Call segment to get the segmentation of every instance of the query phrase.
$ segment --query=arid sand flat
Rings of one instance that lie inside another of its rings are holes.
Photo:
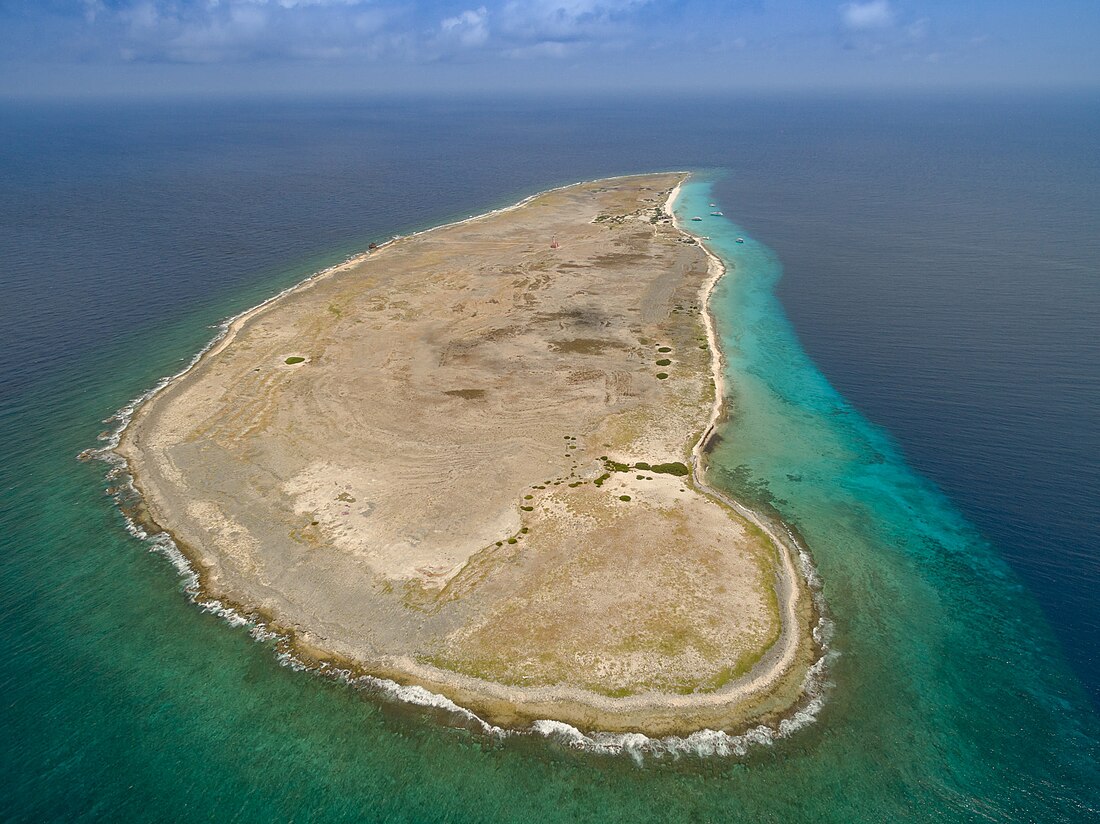
[[[143,518],[169,531],[197,566],[204,589],[247,611],[257,611],[292,637],[301,656],[428,687],[503,725],[547,717],[590,729],[673,733],[709,727],[730,729],[791,709],[813,657],[811,600],[781,537],[702,486],[702,450],[693,450],[713,415],[715,388],[704,302],[713,264],[695,241],[672,224],[665,205],[682,174],[659,174],[585,183],[541,194],[517,207],[391,242],[241,317],[196,366],[141,406],[119,444],[143,498]]]

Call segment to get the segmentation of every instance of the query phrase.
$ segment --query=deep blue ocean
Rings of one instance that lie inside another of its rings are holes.
[[[1045,97],[515,99],[0,103],[0,438],[0,608],[4,629],[0,818],[5,820],[724,821],[1082,821],[1100,818],[1100,205],[1100,98]],[[836,635],[827,706],[813,726],[738,758],[633,759],[577,753],[555,741],[524,737],[496,743],[436,716],[278,665],[270,647],[189,604],[174,567],[129,534],[106,489],[104,464],[77,462],[121,406],[182,366],[213,336],[217,323],[375,241],[514,202],[547,187],[596,177],[668,169],[697,172],[678,207],[684,216],[718,202],[727,218],[707,224],[715,250],[732,268],[712,299],[728,364],[733,416],[714,460],[717,483],[797,525],[815,555]]]

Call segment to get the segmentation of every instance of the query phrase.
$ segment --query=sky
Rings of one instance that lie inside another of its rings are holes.
[[[0,94],[7,97],[235,93],[440,93],[618,91],[631,92],[893,90],[1035,90],[1067,88],[1100,90],[1100,0],[850,0],[443,0],[0,0]]]

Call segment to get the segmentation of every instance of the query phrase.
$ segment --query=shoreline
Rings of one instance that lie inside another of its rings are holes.
[[[726,405],[725,361],[718,338],[710,300],[719,282],[728,273],[724,262],[708,248],[702,238],[684,227],[676,218],[673,207],[680,191],[678,184],[670,195],[666,208],[678,230],[694,238],[707,256],[710,276],[701,288],[701,311],[711,357],[711,371],[715,392],[710,419],[692,450],[692,477],[697,489],[724,503],[764,532],[775,547],[781,560],[783,575],[779,576],[783,592],[777,592],[784,610],[781,637],[765,655],[761,662],[774,654],[775,647],[783,644],[780,663],[776,663],[773,672],[790,665],[798,651],[798,638],[793,635],[798,619],[798,574],[791,557],[796,552],[805,569],[813,569],[807,552],[798,543],[785,524],[788,540],[778,537],[767,521],[750,508],[706,482],[706,444],[721,423]],[[824,620],[821,616],[823,606],[809,576],[804,574],[804,583],[809,590],[819,617],[815,627]],[[820,658],[824,661],[824,648]]]
[[[533,194],[512,205],[396,238],[316,273],[224,322],[221,332],[183,369],[119,410],[112,419],[120,425],[104,447],[82,453],[82,457],[97,457],[112,463],[114,478],[125,473],[138,502],[127,512],[127,504],[118,501],[136,537],[158,543],[184,575],[190,577],[188,591],[195,602],[237,624],[251,624],[263,638],[280,638],[280,654],[288,656],[288,662],[356,682],[367,679],[396,692],[424,689],[423,684],[438,686],[443,694],[472,693],[466,702],[438,696],[448,710],[469,714],[489,731],[503,732],[502,728],[483,720],[465,705],[495,713],[485,700],[548,707],[569,702],[583,704],[589,711],[640,714],[742,705],[747,696],[766,692],[789,672],[801,648],[799,597],[808,593],[818,614],[820,611],[808,556],[788,530],[789,542],[779,538],[766,519],[705,483],[704,445],[720,423],[725,405],[723,360],[708,299],[726,270],[720,259],[679,223],[671,210],[689,173],[683,175],[668,197],[664,207],[679,234],[693,238],[708,258],[709,277],[699,290],[703,322],[707,335],[714,395],[709,421],[691,451],[692,481],[698,491],[726,505],[763,531],[779,554],[776,595],[781,605],[781,634],[749,672],[712,692],[681,695],[664,693],[631,695],[615,699],[581,688],[553,686],[534,688],[515,687],[407,661],[396,661],[393,673],[384,672],[389,667],[366,667],[327,652],[306,632],[282,628],[261,610],[249,609],[213,596],[204,580],[203,562],[169,531],[161,528],[143,495],[129,459],[117,451],[122,434],[139,422],[148,401],[194,369],[203,360],[224,350],[250,319],[286,296],[308,288],[369,258],[372,254],[406,239],[518,209],[544,194],[602,181],[647,176],[627,175],[569,184]],[[807,711],[819,695],[815,683],[820,680],[825,659],[818,618],[814,628],[806,679],[799,685],[797,697],[782,709],[756,715],[777,723],[775,734],[784,734],[783,725]],[[548,725],[562,725],[585,737],[573,726],[523,713],[516,717],[530,724],[523,732],[545,732]],[[697,723],[678,729],[674,723],[667,725],[672,733],[703,728]],[[420,683],[413,686],[401,686],[402,675]],[[739,736],[710,732],[726,737],[726,747]],[[646,741],[685,740],[673,735]],[[418,694],[412,703],[434,703]],[[795,570],[794,555],[798,554],[803,570]],[[765,734],[760,726],[753,728],[757,737]]]

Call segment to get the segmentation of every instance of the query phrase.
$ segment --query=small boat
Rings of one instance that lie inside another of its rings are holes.
[[[713,202],[708,205],[711,207],[716,207],[716,203],[713,203]]]
[[[699,216],[695,216],[690,219],[693,221],[701,221],[702,219],[703,218]]]
[[[737,237],[735,242],[739,244],[743,244],[745,242],[744,241],[743,237]]]
[[[719,211],[713,211],[709,213],[713,216],[723,216],[723,212]]]

